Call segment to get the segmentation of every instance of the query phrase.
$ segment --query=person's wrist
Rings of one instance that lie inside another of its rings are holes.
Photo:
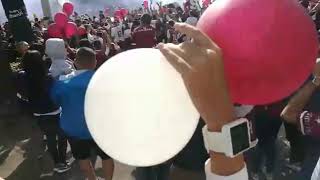
[[[235,120],[235,116],[233,106],[233,104],[232,104],[228,94],[226,90],[225,93],[222,93],[218,96],[214,97],[215,101],[212,102],[214,102],[210,107],[212,108],[210,112],[208,113],[210,113],[207,118],[208,118],[206,122],[207,122],[208,130],[211,131],[216,132],[220,132],[222,127],[226,124]]]
[[[216,96],[212,97],[212,101],[207,101],[212,103],[208,106],[213,109],[208,113],[210,113],[207,117],[206,121],[208,129],[208,131],[215,132],[221,132],[222,127],[226,124],[235,120],[234,108],[229,95],[227,88],[222,88],[220,85],[220,88],[216,88],[217,91],[215,92]],[[218,175],[224,176],[228,176],[233,174],[241,170],[245,165],[243,155],[240,155],[234,158],[229,158],[224,154],[211,151],[210,150],[211,168],[211,172]]]

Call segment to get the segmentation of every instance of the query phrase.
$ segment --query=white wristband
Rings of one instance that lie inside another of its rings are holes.
[[[207,161],[205,166],[206,180],[247,180],[249,179],[247,169],[246,165],[243,169],[242,169],[234,174],[233,174],[229,176],[220,176],[215,174],[211,172],[211,163],[210,159],[208,160]]]

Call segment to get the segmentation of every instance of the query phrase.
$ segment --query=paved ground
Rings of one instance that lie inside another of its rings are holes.
[[[52,173],[52,162],[47,154],[44,150],[44,146],[42,144],[40,132],[34,120],[24,116],[11,118],[0,118],[0,177],[4,178],[7,180],[83,180],[82,176],[76,163],[73,164],[72,170],[62,175],[59,175]],[[280,140],[278,144],[280,149],[275,174],[276,180],[283,180],[290,179],[290,174],[293,174],[285,166],[286,163],[285,158],[287,155],[288,147],[283,139],[283,134],[280,133]],[[117,163],[116,164],[115,175],[114,180],[133,180],[131,173],[134,168]],[[198,173],[195,173],[173,169],[170,180],[201,180]],[[101,176],[101,163],[100,159],[95,160],[97,174]]]

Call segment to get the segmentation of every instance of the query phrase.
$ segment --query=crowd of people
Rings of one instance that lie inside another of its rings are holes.
[[[35,40],[31,42],[15,42],[14,38],[7,23],[0,26],[1,53],[6,53],[5,58],[11,61],[18,61],[22,64],[14,74],[15,87],[12,91],[17,92],[17,97],[21,104],[36,119],[41,130],[46,137],[47,146],[54,163],[54,171],[59,174],[70,170],[71,166],[66,157],[67,144],[70,144],[73,156],[79,162],[80,168],[86,178],[93,180],[97,179],[90,157],[92,149],[101,157],[105,180],[112,180],[114,168],[114,161],[99,148],[92,138],[85,122],[84,111],[84,100],[87,87],[90,80],[94,73],[102,64],[115,55],[124,51],[136,48],[155,48],[160,43],[158,47],[168,59],[172,58],[171,49],[161,43],[168,43],[179,44],[196,38],[186,32],[195,26],[203,10],[181,8],[172,4],[167,6],[165,11],[140,9],[132,11],[122,19],[107,16],[102,13],[92,17],[76,13],[69,19],[85,30],[69,39],[52,38],[48,35],[47,28],[52,21],[47,17],[40,19],[36,18],[31,21]],[[292,96],[281,101],[268,105],[252,107],[250,113],[243,115],[250,119],[255,135],[259,140],[258,145],[244,155],[251,179],[258,180],[263,176],[268,180],[277,179],[274,175],[277,151],[276,144],[280,127],[284,124],[287,139],[290,143],[290,151],[288,167],[296,172],[296,180],[310,180],[320,155],[320,138],[319,133],[310,133],[302,132],[297,117],[317,119],[320,111],[318,86],[320,85],[320,65],[318,61],[313,77],[309,80]],[[191,171],[204,171],[203,165],[209,157],[202,141],[201,127],[211,122],[200,112],[202,116],[195,134],[184,150],[171,160],[162,164],[150,167],[141,167],[136,169],[134,173],[137,180],[168,180],[172,165],[187,169]],[[320,29],[320,3],[304,0],[300,2],[313,18],[318,29]],[[223,160],[215,158],[211,158],[211,165]],[[181,27],[175,22],[184,22],[190,26]],[[221,107],[227,99],[220,98]],[[189,51],[201,57],[201,52]],[[225,112],[220,112],[225,114],[229,112],[226,104]],[[240,171],[237,167],[235,162],[234,169]],[[318,180],[315,174],[312,180]],[[188,61],[187,56],[183,56],[184,60]],[[199,80],[207,83],[204,78]],[[198,47],[211,49],[212,47]],[[3,99],[9,97],[2,95]],[[233,169],[232,164],[228,168]]]

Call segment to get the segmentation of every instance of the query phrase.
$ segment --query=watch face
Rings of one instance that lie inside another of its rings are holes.
[[[243,123],[231,128],[230,130],[231,136],[232,145],[233,149],[233,154],[235,155],[249,148],[250,147],[248,131],[248,127],[246,122],[244,123]]]

